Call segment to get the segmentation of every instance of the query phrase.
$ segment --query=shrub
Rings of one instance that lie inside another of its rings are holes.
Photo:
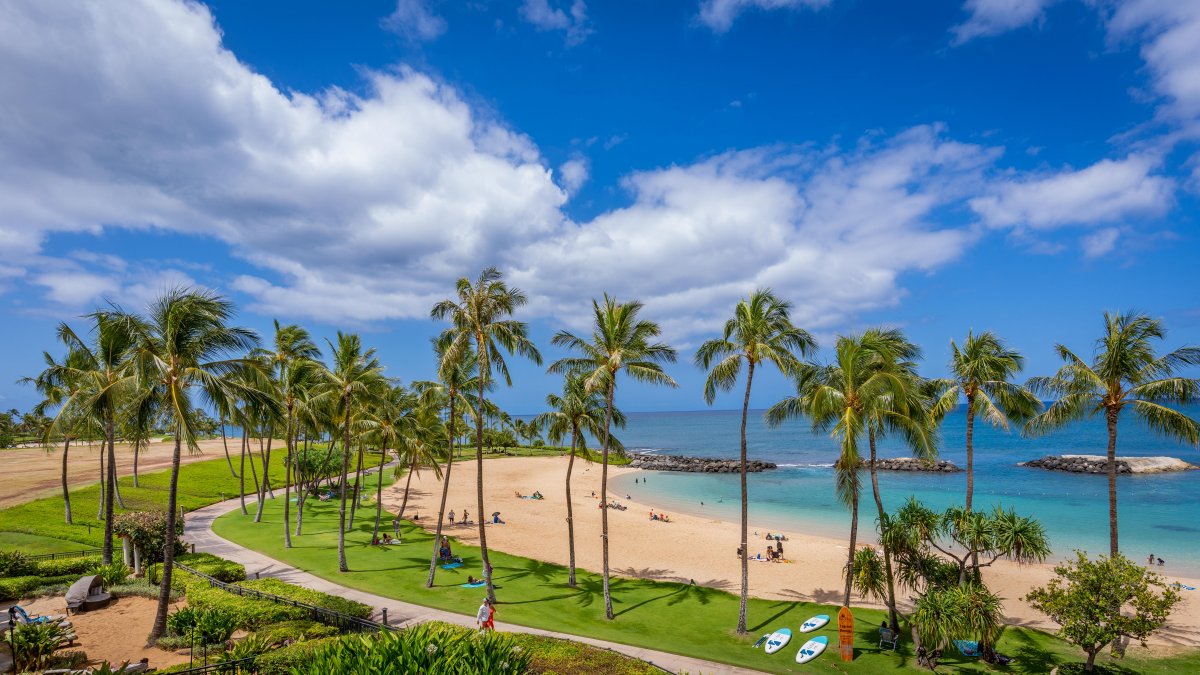
[[[0,601],[7,600],[18,600],[39,587],[73,583],[79,577],[76,575],[66,575],[54,577],[24,576],[0,579]]]
[[[256,656],[265,652],[272,646],[272,644],[256,634],[252,634],[232,644],[234,645],[221,656],[221,662],[235,661]]]
[[[272,650],[260,656],[255,662],[255,666],[259,675],[290,675],[293,668],[299,668],[311,658],[313,654],[325,648],[340,639],[335,637],[330,637],[297,643],[284,648]],[[338,670],[334,672],[347,672]]]
[[[140,511],[114,515],[113,528],[115,534],[127,537],[138,547],[147,562],[162,561],[162,553],[166,540],[166,513],[159,511]],[[177,519],[175,525],[175,554],[180,555],[186,550],[180,538],[183,533],[183,523]]]
[[[315,675],[335,672],[392,674],[421,673],[425,675],[505,675],[525,673],[529,668],[530,657],[527,651],[514,643],[509,636],[493,632],[479,633],[465,628],[434,626],[422,624],[397,632],[384,632],[363,636],[341,638],[312,653],[310,657],[292,668],[293,675]]]
[[[41,671],[46,665],[53,653],[69,634],[68,629],[56,622],[35,624],[19,624],[13,632],[6,631],[5,638],[12,646],[14,660],[20,673],[26,670]]]
[[[107,590],[116,597],[143,597],[156,600],[159,596],[160,588],[151,584],[147,581],[143,579],[130,579],[123,583],[113,586],[108,587]],[[178,587],[178,590],[172,589],[171,597],[172,601],[176,600],[182,596],[182,587]]]
[[[336,628],[310,620],[296,620],[282,622],[265,626],[258,630],[257,634],[269,644],[274,645],[286,642],[296,642],[333,636],[338,632]]]
[[[67,650],[55,652],[47,661],[46,666],[49,669],[77,670],[81,669],[86,665],[89,660],[85,652],[80,650]]]
[[[122,562],[116,562],[109,565],[102,565],[98,564],[93,566],[89,573],[100,576],[103,581],[105,587],[118,585],[123,583],[131,574],[131,570]]]
[[[36,575],[38,572],[36,563],[28,558],[25,554],[19,551],[11,550],[0,551],[0,577],[16,577]]]
[[[336,611],[360,618],[369,619],[374,609],[367,605],[336,596],[291,584],[275,579],[260,579],[238,583],[238,585],[312,605]]]
[[[37,561],[36,566],[36,571],[32,573],[41,576],[57,576],[71,574],[82,575],[89,572],[92,568],[101,564],[101,556],[88,556],[84,557]]]
[[[191,637],[203,644],[220,644],[228,640],[237,627],[235,616],[219,608],[200,610],[190,606],[176,611],[167,618],[167,629],[173,636]]]
[[[199,609],[221,609],[232,615],[238,628],[253,630],[265,625],[307,617],[307,612],[301,608],[284,605],[236,595],[218,588],[209,587],[209,582],[185,573],[180,576],[187,578],[186,593],[188,604]]]
[[[215,578],[220,581],[228,583],[235,583],[246,579],[245,566],[208,553],[195,553],[176,556],[176,562],[186,565],[197,571]],[[161,566],[159,572],[161,577]]]

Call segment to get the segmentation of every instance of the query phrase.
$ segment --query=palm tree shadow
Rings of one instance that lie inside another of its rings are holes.
[[[621,616],[629,612],[646,605],[658,601],[680,595],[685,593],[689,587],[685,586],[681,586],[674,590],[655,597],[648,598],[642,601],[621,609],[613,614],[616,616]],[[614,597],[614,602],[619,603],[619,601]]]
[[[504,575],[500,578],[515,580],[531,576],[542,582],[549,582],[563,570],[560,566],[538,560],[528,559],[521,568],[501,568],[504,569],[516,569],[512,573]]]
[[[747,627],[753,631],[758,631],[763,629],[770,624],[772,624],[782,616],[795,609],[801,603],[797,602],[789,602],[782,601],[773,603],[772,608],[779,607],[778,611],[758,624]]]

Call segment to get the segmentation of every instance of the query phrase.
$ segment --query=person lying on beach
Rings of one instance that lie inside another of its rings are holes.
[[[474,575],[468,575],[467,584],[470,585],[477,583],[477,580],[472,576]]]

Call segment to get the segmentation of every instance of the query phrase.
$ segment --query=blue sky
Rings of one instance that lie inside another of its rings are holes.
[[[322,338],[340,329],[359,331],[405,382],[431,375],[429,306],[451,292],[454,279],[495,264],[532,298],[523,315],[549,359],[549,337],[559,328],[585,329],[590,299],[604,292],[641,300],[681,353],[675,391],[628,388],[620,393],[627,410],[701,409],[702,374],[690,364],[696,343],[713,335],[738,298],[765,285],[796,303],[795,320],[829,345],[836,334],[876,324],[900,325],[926,349],[925,372],[943,375],[949,341],[972,329],[994,329],[1028,356],[1028,375],[1055,369],[1055,341],[1087,353],[1106,309],[1141,309],[1167,321],[1165,349],[1200,342],[1200,304],[1195,283],[1200,160],[1200,5],[1169,0],[983,0],[903,4],[885,0],[685,0],[652,2],[379,0],[348,3],[139,0],[123,3],[41,3],[30,0],[0,7],[0,304],[0,407],[27,408],[35,395],[14,380],[36,372],[56,326],[109,299],[134,310],[167,286],[186,283],[216,289],[238,302],[242,322],[265,333],[273,318],[304,324]],[[516,413],[536,412],[556,381],[523,364],[498,402]],[[754,404],[766,406],[786,392],[786,383],[768,376],[755,391]]]

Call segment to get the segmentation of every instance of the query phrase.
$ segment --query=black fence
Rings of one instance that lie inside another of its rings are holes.
[[[24,556],[28,559],[34,561],[63,559],[87,557],[101,554],[103,549],[96,548],[67,552],[32,555]]]
[[[307,612],[312,620],[337,628],[341,633],[361,633],[395,629],[385,624],[353,616],[340,612],[233,584],[226,583],[179,563],[175,563],[175,567],[206,580],[213,587],[239,595],[303,609]]]

